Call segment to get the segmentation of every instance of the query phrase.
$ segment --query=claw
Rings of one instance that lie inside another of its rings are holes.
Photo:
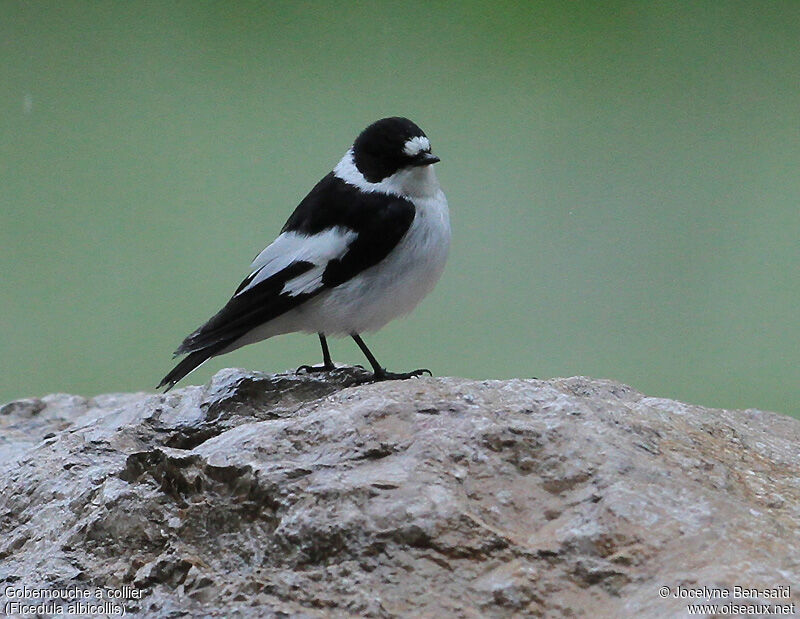
[[[335,369],[335,366],[331,365],[332,366],[321,365],[323,366],[300,365],[296,370],[295,373],[298,374],[302,372],[309,373],[314,373],[329,372]]]
[[[374,377],[375,381],[394,380],[403,380],[421,376],[426,373],[430,376],[432,376],[431,370],[425,369],[420,369],[409,372],[401,373],[388,372],[385,369],[380,372],[375,372]]]

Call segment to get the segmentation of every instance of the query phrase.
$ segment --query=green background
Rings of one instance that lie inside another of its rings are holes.
[[[800,340],[798,266],[800,248],[800,2],[746,2],[331,3],[149,2],[0,2],[0,166],[2,286],[0,401],[58,391],[92,394],[122,390],[151,390],[171,366],[171,350],[229,298],[256,253],[272,240],[295,205],[334,164],[364,125],[385,115],[408,115],[425,129],[442,161],[436,169],[449,198],[454,236],[449,265],[436,291],[409,317],[366,339],[379,359],[394,371],[429,366],[435,374],[484,378],[583,375],[621,380],[647,393],[711,406],[764,408],[800,415]],[[316,337],[290,334],[211,361],[188,379],[197,384],[225,365],[279,371],[319,359]],[[332,341],[336,361],[363,362],[352,341]]]

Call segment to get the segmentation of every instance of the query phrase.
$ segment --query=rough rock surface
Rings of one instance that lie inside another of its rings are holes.
[[[142,599],[124,599],[125,611],[151,617],[201,616],[484,617],[534,616],[655,617],[685,616],[688,599],[660,598],[659,587],[795,587],[800,585],[800,422],[767,412],[714,410],[646,396],[615,382],[583,378],[493,381],[435,377],[368,385],[359,369],[340,369],[331,374],[269,375],[224,369],[205,387],[188,387],[166,394],[117,394],[86,398],[62,394],[15,402],[0,407],[0,596],[5,604],[15,593],[7,588],[134,587]],[[798,603],[794,589],[788,599],[756,598],[767,603]]]

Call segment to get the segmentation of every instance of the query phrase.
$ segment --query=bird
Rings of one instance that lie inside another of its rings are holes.
[[[441,160],[432,153],[429,137],[412,121],[403,117],[386,117],[372,123],[361,132],[330,173],[322,178],[292,212],[276,239],[255,257],[245,278],[222,309],[184,339],[173,356],[186,355],[158,384],[167,391],[208,359],[278,335],[296,332],[318,334],[324,360],[321,366],[301,366],[297,371],[330,371],[334,368],[327,341],[328,337],[351,337],[369,362],[374,381],[405,379],[432,373],[426,369],[395,373],[385,370],[362,340],[361,334],[375,332],[394,319],[410,312],[434,287],[442,273],[448,256],[451,236],[448,203],[432,166]]]

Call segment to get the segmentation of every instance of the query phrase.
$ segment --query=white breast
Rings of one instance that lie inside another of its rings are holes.
[[[301,330],[336,335],[376,331],[393,319],[408,313],[431,291],[442,274],[449,250],[450,240],[450,228],[447,202],[443,192],[439,189],[433,196],[414,199],[416,214],[411,226],[397,247],[380,263],[366,270],[354,278],[310,301],[301,310],[308,323]]]

